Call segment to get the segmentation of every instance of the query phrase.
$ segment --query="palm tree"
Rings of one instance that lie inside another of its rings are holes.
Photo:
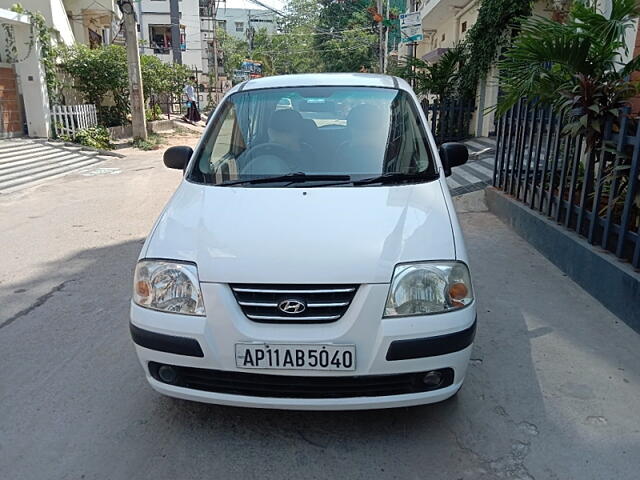
[[[402,77],[409,81],[413,81],[415,92],[419,95],[435,95],[440,101],[460,97],[460,69],[466,59],[466,51],[463,44],[458,44],[448,50],[434,63],[430,63],[418,58],[405,57],[403,64],[390,69],[389,73]]]
[[[639,89],[629,79],[629,75],[640,67],[640,56],[625,63],[621,60],[621,54],[628,55],[628,48],[625,42],[625,31],[633,26],[634,19],[640,16],[640,7],[637,0],[611,0],[611,10],[609,15],[605,15],[595,6],[596,0],[576,0],[565,24],[539,17],[530,17],[522,22],[521,31],[499,65],[500,79],[503,94],[498,103],[497,114],[503,114],[521,98],[552,105],[559,111],[566,114],[569,120],[564,133],[585,136],[587,148],[592,149],[598,144],[605,122],[609,119],[616,119],[627,100],[635,95]]]

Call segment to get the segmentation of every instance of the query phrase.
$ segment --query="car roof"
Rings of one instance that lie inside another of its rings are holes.
[[[411,87],[402,79],[388,75],[360,73],[316,73],[312,74],[300,74],[271,76],[248,80],[234,87],[229,93],[234,93],[240,91],[289,87],[314,86],[353,86],[374,87],[393,88],[410,91]]]

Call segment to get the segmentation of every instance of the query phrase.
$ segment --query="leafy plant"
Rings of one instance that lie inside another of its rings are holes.
[[[147,101],[151,96],[166,95],[180,95],[185,85],[192,73],[187,66],[179,64],[171,64],[161,61],[158,57],[151,55],[141,55],[141,70],[144,95]]]
[[[502,47],[509,43],[523,19],[531,15],[533,0],[482,0],[478,13],[478,18],[465,37],[466,61],[461,69],[460,76],[461,80],[460,89],[461,96],[468,98],[475,98],[477,87],[480,80],[486,77],[493,65]]]
[[[133,139],[132,146],[139,149],[147,151],[152,150],[157,150],[164,141],[163,137],[154,133],[148,135],[148,140],[143,140],[139,138]]]
[[[109,150],[113,149],[113,145],[110,140],[110,134],[107,128],[100,126],[95,127],[91,127],[83,129],[77,131],[74,136],[62,136],[61,138],[65,141],[69,141],[94,148],[105,150]]]
[[[93,49],[85,45],[76,44],[71,47],[61,48],[61,67],[73,77],[74,81],[72,87],[81,94],[86,102],[94,104],[99,110],[104,102],[110,95],[115,103],[115,108],[121,124],[126,123],[128,114],[130,110],[126,52],[123,46],[111,45]]]
[[[146,120],[149,121],[153,121],[158,120],[162,117],[163,113],[159,105],[158,104],[154,104],[153,106],[145,108],[145,112]]]
[[[123,113],[119,107],[113,105],[109,106],[102,105],[97,108],[97,114],[98,124],[105,127],[110,127],[123,125],[127,120],[126,116],[123,116]]]
[[[330,0],[317,0],[321,7],[319,12],[317,28],[314,37],[315,48],[322,63],[325,71],[340,72],[356,72],[362,69],[369,70],[377,65],[378,43],[377,25],[372,22],[371,14],[367,9],[373,7],[374,2],[367,0],[353,0],[349,2],[337,2]]]
[[[458,44],[442,55],[437,62],[432,64],[417,58],[405,57],[402,64],[390,68],[389,73],[413,81],[415,92],[420,95],[436,95],[440,101],[446,98],[457,98],[461,96],[460,90],[462,79],[461,70],[466,60],[466,50],[464,44]]]
[[[45,18],[41,12],[26,10],[19,2],[11,6],[11,11],[29,16],[31,28],[31,33],[29,47],[29,52],[31,52],[37,41],[40,48],[40,57],[45,73],[45,78],[50,104],[55,101],[60,84],[55,70],[57,54],[56,50],[52,43],[51,33],[53,29],[48,26]],[[9,39],[6,44],[10,44]]]
[[[598,145],[606,121],[616,121],[625,102],[637,93],[637,86],[628,80],[628,76],[640,66],[640,56],[624,64],[621,60],[621,53],[629,54],[625,39],[625,31],[633,26],[634,19],[640,16],[640,8],[635,0],[612,0],[610,16],[606,16],[597,9],[594,0],[586,1],[575,1],[565,24],[539,17],[532,17],[523,22],[521,32],[499,65],[501,86],[504,93],[498,104],[498,113],[503,114],[521,98],[552,105],[570,120],[564,131],[573,135],[584,135],[589,151]]]
[[[501,48],[511,40],[513,32],[517,31],[518,26],[523,19],[531,14],[531,0],[483,0],[478,11],[478,18],[467,34],[464,40],[449,50],[433,65],[419,59],[405,57],[403,64],[391,69],[390,73],[412,80],[417,93],[438,95],[441,99],[454,97],[458,98],[475,99],[477,87],[480,80],[484,78],[493,66]]]

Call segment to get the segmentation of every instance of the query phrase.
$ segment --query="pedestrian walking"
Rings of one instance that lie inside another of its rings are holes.
[[[186,84],[183,91],[187,98],[187,110],[186,115],[181,118],[186,121],[190,123],[195,123],[201,120],[201,116],[197,104],[195,90],[194,86],[196,79],[193,75],[189,79],[189,83]]]

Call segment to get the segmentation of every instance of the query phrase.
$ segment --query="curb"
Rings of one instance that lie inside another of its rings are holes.
[[[60,141],[52,140],[45,140],[38,143],[46,143],[50,144],[54,146],[79,147],[79,150],[91,151],[99,153],[100,155],[111,156],[119,158],[125,158],[125,155],[115,152],[108,150],[104,150],[71,142]]]
[[[485,189],[485,199],[490,211],[499,218],[593,297],[638,333],[640,333],[640,319],[637,308],[640,303],[640,273],[633,270],[631,266],[618,260],[611,254],[595,248],[582,237],[532,210],[526,205],[492,187]]]

